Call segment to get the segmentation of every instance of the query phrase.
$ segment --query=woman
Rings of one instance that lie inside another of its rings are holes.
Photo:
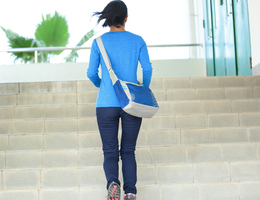
[[[121,108],[116,95],[107,69],[95,39],[92,45],[89,66],[87,73],[88,77],[99,90],[96,105],[96,112],[98,125],[101,137],[104,155],[104,160],[103,167],[107,180],[108,200],[120,200],[120,182],[118,178],[119,169],[118,164],[120,155],[122,162],[122,169],[124,185],[123,184],[124,194],[124,199],[135,200],[136,198],[137,167],[135,157],[135,151],[136,143],[142,120],[142,118],[135,117],[124,112]],[[128,16],[127,12],[127,8],[124,2],[119,0],[114,0],[107,5],[102,12],[97,12],[92,15],[99,15],[98,23],[102,20],[104,20],[103,27],[110,26],[110,31],[102,35],[101,37],[109,57],[113,69],[118,78],[122,80],[137,83],[137,66],[139,61],[143,70],[143,85],[148,86],[150,85],[152,73],[152,67],[150,62],[146,44],[141,37],[125,30],[125,25]],[[122,134],[120,148],[118,142],[118,125],[121,117]],[[99,77],[98,70],[101,63],[102,78]]]

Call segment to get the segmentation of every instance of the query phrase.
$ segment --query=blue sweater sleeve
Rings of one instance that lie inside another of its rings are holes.
[[[151,82],[152,74],[152,67],[149,57],[147,46],[145,42],[144,43],[142,47],[141,46],[139,57],[139,61],[141,65],[143,76],[143,83],[141,83],[145,86],[148,86],[148,88]]]
[[[99,72],[100,56],[99,57],[98,47],[95,39],[92,44],[90,57],[89,66],[87,72],[87,76],[90,80],[96,87],[100,87],[101,80],[98,74]]]

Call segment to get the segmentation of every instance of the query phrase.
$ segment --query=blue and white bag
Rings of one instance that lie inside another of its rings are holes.
[[[141,85],[142,84],[135,84],[130,82],[126,82],[119,79],[118,79],[113,70],[108,56],[102,41],[101,37],[98,37],[96,40],[106,65],[116,93],[118,99],[121,107],[124,111],[131,115],[138,117],[146,118],[150,118],[155,115],[159,108],[158,104],[152,92],[149,87]]]

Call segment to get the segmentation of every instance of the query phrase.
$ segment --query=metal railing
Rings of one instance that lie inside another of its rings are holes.
[[[76,50],[91,49],[91,47],[33,47],[31,48],[15,48],[4,50],[0,50],[0,52],[5,52],[9,53],[18,52],[34,52],[35,59],[35,63],[38,63],[38,52],[43,51],[55,51],[72,50]],[[165,45],[147,45],[148,48],[152,48],[169,47],[201,47],[204,45],[200,44],[169,44]]]

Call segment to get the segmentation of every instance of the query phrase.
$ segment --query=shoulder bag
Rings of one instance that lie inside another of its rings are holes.
[[[150,89],[149,87],[138,84],[133,83],[120,80],[115,74],[112,68],[109,57],[108,56],[102,41],[101,37],[98,37],[96,40],[103,58],[105,62],[107,68],[111,79],[113,84],[114,89],[122,109],[129,114],[137,117],[146,118],[150,118],[155,115],[159,108],[158,104],[154,95]]]

